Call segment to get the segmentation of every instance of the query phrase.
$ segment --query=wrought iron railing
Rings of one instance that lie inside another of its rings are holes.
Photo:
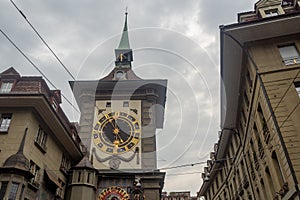
[[[288,57],[284,59],[283,60],[283,61],[285,65],[289,65],[300,64],[300,56],[294,56],[292,57]]]

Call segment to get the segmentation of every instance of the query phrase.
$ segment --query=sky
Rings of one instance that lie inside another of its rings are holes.
[[[134,54],[133,69],[138,76],[144,79],[168,79],[168,86],[164,128],[156,131],[158,168],[169,168],[189,164],[206,162],[213,148],[213,144],[217,142],[220,128],[219,112],[220,58],[219,26],[237,22],[237,12],[253,11],[256,0],[220,0],[216,1],[200,0],[145,0],[141,1],[133,0],[88,0],[84,1],[74,0],[54,0],[42,1],[28,0],[24,1],[14,0],[15,3],[60,59],[76,80],[97,80],[107,75],[114,68],[114,50],[118,45],[123,27],[126,6],[128,10],[128,23],[130,44]],[[62,93],[76,108],[77,106],[68,83],[72,78],[54,57],[26,22],[22,16],[9,0],[0,0],[0,28],[24,53]],[[167,172],[164,191],[190,191],[195,195],[202,183],[201,173],[205,165],[197,164],[193,166],[161,170]],[[30,64],[4,36],[0,34],[0,73],[12,66],[23,76],[41,76],[40,72]],[[79,121],[80,114],[63,98],[62,107],[71,121]],[[55,88],[48,83],[51,89]]]

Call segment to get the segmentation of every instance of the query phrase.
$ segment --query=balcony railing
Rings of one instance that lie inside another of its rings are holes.
[[[292,57],[288,57],[284,59],[283,60],[283,61],[285,65],[289,65],[300,64],[300,56],[294,56]]]

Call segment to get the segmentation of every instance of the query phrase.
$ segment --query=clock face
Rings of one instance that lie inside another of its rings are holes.
[[[116,186],[112,186],[112,187],[107,188],[103,190],[100,194],[98,198],[98,200],[125,200],[129,199],[129,195],[125,190],[121,188]]]
[[[137,145],[140,140],[141,134],[141,128],[139,123],[136,118],[131,115],[124,112],[111,112],[107,114],[100,118],[97,122],[93,129],[92,136],[93,134],[93,141],[97,148],[106,153],[111,154],[121,154],[129,151],[133,149]]]

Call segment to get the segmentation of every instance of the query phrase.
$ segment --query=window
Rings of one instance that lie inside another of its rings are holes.
[[[11,81],[5,81],[3,82],[2,82],[0,90],[1,93],[9,93],[11,91],[13,84],[13,82]]]
[[[283,6],[281,7],[287,7],[295,5],[294,4],[294,0],[283,0],[281,5]]]
[[[277,7],[276,9],[265,10],[265,16],[268,17],[280,15],[279,14]]]
[[[128,101],[124,101],[123,103],[123,107],[129,107],[129,102]]]
[[[22,187],[20,195],[20,200],[23,196],[23,194],[25,189],[25,185],[22,185]]]
[[[15,200],[17,195],[17,192],[19,187],[19,183],[17,183],[13,182],[11,186],[10,193],[8,199],[9,200]]]
[[[67,173],[67,170],[71,167],[71,163],[69,159],[66,159],[68,158],[64,155],[62,155],[62,159],[60,169],[65,173]]]
[[[246,78],[247,82],[250,87],[251,89],[252,87],[252,85],[253,81],[249,70],[247,70],[246,74]]]
[[[11,122],[12,114],[10,113],[3,113],[2,115],[1,113],[0,126],[0,132],[7,132],[9,128],[9,126]]]
[[[77,138],[77,135],[74,131],[74,133],[72,133],[72,137],[75,142]]]
[[[300,63],[300,59],[299,52],[297,49],[295,45],[286,45],[288,46],[284,46],[278,47],[282,58],[285,65],[289,65],[298,64]]]
[[[35,141],[35,145],[36,143],[37,145],[40,149],[41,150],[44,152],[46,151],[46,147],[47,135],[41,127],[39,127]]]
[[[6,181],[4,182],[0,182],[0,199],[4,199],[4,197],[8,184],[8,182]]]
[[[30,161],[30,171],[34,176],[30,181],[30,183],[37,187],[39,187],[40,171],[40,167],[37,165],[32,161]]]
[[[271,157],[272,157],[273,164],[275,169],[276,175],[277,176],[274,176],[278,178],[278,182],[281,187],[284,183],[284,178],[281,167],[279,163],[277,155],[275,151],[274,150]]]
[[[111,107],[111,102],[106,102],[106,107]]]
[[[247,107],[249,107],[249,100],[246,90],[244,93],[244,99]],[[245,117],[245,119],[246,119],[246,118]]]
[[[265,170],[266,174],[266,178],[269,185],[269,189],[270,195],[272,198],[274,193],[275,195],[275,189],[274,182],[271,175],[270,171],[268,167],[267,166]]]
[[[78,172],[77,182],[80,182],[81,180],[81,172]]]
[[[300,82],[296,82],[298,83],[294,83],[296,91],[297,91],[298,95],[299,98],[300,96]]]
[[[261,107],[259,103],[257,110],[258,116],[258,117],[261,123],[263,133],[264,139],[264,140],[266,143],[267,144],[268,144],[270,136],[270,132],[265,118],[263,114],[262,108]]]
[[[117,71],[115,75],[115,78],[118,79],[123,79],[124,77],[124,72],[122,71]]]
[[[53,107],[56,112],[58,108],[58,105],[56,101],[54,100],[53,99],[52,106]]]

